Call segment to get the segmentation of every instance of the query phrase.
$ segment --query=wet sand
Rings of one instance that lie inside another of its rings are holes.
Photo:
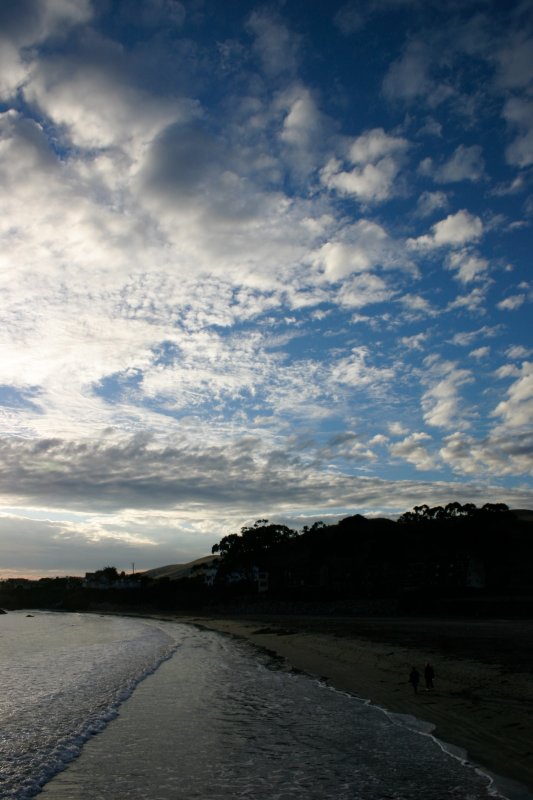
[[[442,741],[465,749],[471,761],[502,777],[521,783],[533,796],[533,682],[531,671],[533,660],[533,621],[479,621],[397,618],[278,617],[257,615],[252,618],[189,617],[183,620],[231,635],[241,637],[284,658],[292,667],[326,679],[335,688],[353,693],[393,712],[412,715],[435,725],[434,734]],[[429,660],[435,669],[434,690],[425,691],[423,669]],[[422,674],[419,690],[416,695],[408,682],[408,674],[414,664]]]

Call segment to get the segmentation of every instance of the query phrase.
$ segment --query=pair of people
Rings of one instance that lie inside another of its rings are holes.
[[[432,665],[428,662],[424,669],[424,677],[427,691],[428,690],[434,689],[433,682],[435,675]],[[412,685],[414,693],[417,694],[420,680],[420,674],[414,665],[409,676],[409,682]]]

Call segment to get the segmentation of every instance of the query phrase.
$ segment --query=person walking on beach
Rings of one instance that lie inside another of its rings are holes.
[[[424,672],[425,682],[426,686],[426,690],[431,690],[435,687],[433,685],[433,681],[435,674],[432,665],[428,662],[425,667]]]
[[[420,679],[420,674],[414,665],[410,673],[408,681],[413,687],[414,694],[418,694],[418,687]]]

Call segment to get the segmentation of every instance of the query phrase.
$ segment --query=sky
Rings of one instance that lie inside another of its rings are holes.
[[[206,0],[3,0],[0,9],[0,577],[78,574],[108,565],[135,571],[205,556],[219,539],[261,517],[295,527],[360,514],[392,517],[421,504],[505,502],[512,508],[533,508],[533,372],[531,255],[533,214],[533,2],[476,0],[289,0],[271,3]]]

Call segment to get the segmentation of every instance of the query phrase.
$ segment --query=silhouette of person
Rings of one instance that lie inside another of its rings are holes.
[[[410,673],[409,678],[409,682],[412,685],[414,693],[417,694],[418,690],[418,687],[420,679],[420,674],[414,665]]]
[[[434,688],[433,684],[433,680],[435,676],[434,670],[431,664],[428,662],[425,667],[424,671],[424,675],[425,679],[426,689],[429,690]]]

